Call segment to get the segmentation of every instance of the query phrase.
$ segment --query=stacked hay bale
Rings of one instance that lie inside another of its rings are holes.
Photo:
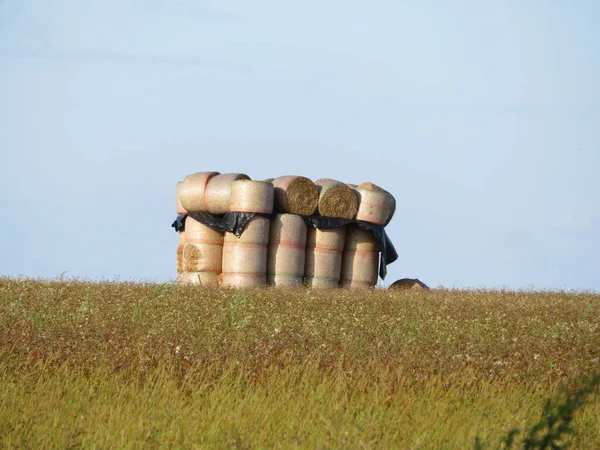
[[[205,285],[221,285],[236,287],[261,286],[267,284],[278,286],[299,286],[304,281],[307,286],[315,288],[360,287],[371,287],[377,284],[379,253],[374,233],[355,224],[326,229],[337,222],[310,219],[310,223],[319,223],[324,229],[307,227],[304,216],[318,215],[341,220],[338,225],[354,220],[385,227],[390,221],[396,208],[395,200],[390,193],[371,183],[353,185],[330,179],[321,179],[314,182],[305,177],[290,175],[258,181],[252,181],[248,175],[241,173],[198,172],[187,176],[176,186],[178,214],[208,213],[223,221],[216,224],[202,216],[194,216],[217,229],[230,229],[239,234],[218,232],[187,215],[185,222],[185,230],[180,232],[177,253],[178,282]],[[228,213],[243,213],[239,215],[222,216]],[[247,220],[246,230],[240,233]]]
[[[342,260],[345,243],[346,226],[329,229],[323,229],[311,228],[308,232],[306,252],[305,282],[308,287],[317,288],[338,288],[340,283],[340,277],[342,265]]]
[[[271,221],[268,254],[267,281],[269,285],[282,286],[291,286],[296,287],[302,285],[305,272],[305,255],[307,235],[307,227],[301,216],[292,214],[275,214]]]

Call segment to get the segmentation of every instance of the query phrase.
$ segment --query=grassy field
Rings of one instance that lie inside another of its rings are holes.
[[[572,389],[600,366],[600,296],[592,293],[552,293],[449,291],[409,292],[376,290],[371,292],[264,289],[239,291],[177,287],[170,285],[0,279],[0,448],[462,448],[473,448],[477,436],[486,448],[497,448],[510,429],[519,428],[517,443],[542,416],[544,400],[555,396],[560,382]],[[600,400],[597,393],[573,417],[574,434],[565,441],[575,448],[600,448]]]

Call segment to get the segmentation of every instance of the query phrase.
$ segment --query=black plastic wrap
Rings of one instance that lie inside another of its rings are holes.
[[[302,216],[308,226],[321,229],[330,229],[352,224],[356,224],[363,230],[370,231],[374,234],[377,246],[380,252],[379,275],[383,281],[387,274],[387,266],[398,259],[398,255],[394,246],[386,232],[384,227],[367,222],[347,219],[325,217],[321,216]],[[185,218],[188,216],[208,227],[216,231],[223,232],[230,232],[240,237],[253,217],[258,216],[269,217],[269,214],[263,214],[247,212],[231,212],[220,216],[208,213],[192,212],[179,214],[171,226],[177,231],[184,231],[185,227]]]

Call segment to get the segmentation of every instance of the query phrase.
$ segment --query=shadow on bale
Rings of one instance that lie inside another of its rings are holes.
[[[389,289],[416,290],[429,290],[430,288],[424,283],[417,279],[405,278],[398,280],[393,283],[389,286]]]

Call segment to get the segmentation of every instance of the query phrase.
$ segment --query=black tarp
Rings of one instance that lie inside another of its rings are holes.
[[[352,224],[357,224],[359,228],[372,232],[375,237],[378,249],[380,252],[379,275],[383,281],[387,273],[387,266],[397,260],[398,256],[394,246],[386,232],[384,227],[367,222],[361,221],[319,216],[302,216],[308,226],[321,229],[330,229]],[[239,238],[252,218],[256,216],[270,217],[270,215],[265,214],[242,212],[231,212],[221,216],[208,213],[191,212],[178,215],[172,226],[177,232],[184,231],[185,225],[185,219],[188,215],[195,220],[216,231],[233,233]]]

